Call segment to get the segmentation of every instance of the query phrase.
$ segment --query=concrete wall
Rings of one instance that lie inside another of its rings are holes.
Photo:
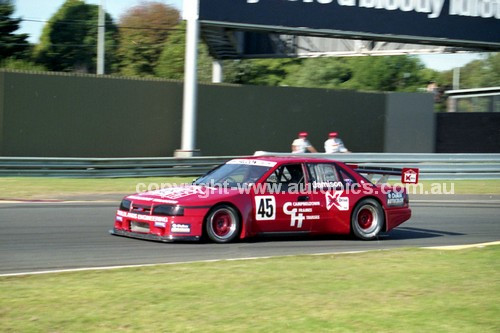
[[[173,150],[180,146],[180,137],[182,93],[182,84],[177,82],[139,80],[127,80],[108,78],[81,77],[58,75],[36,75],[12,73],[3,73],[4,91],[2,154],[8,156],[102,157],[111,156],[171,156]]]
[[[0,71],[0,154],[4,156],[108,157],[172,156],[175,149],[180,148],[182,109],[182,82],[55,74],[37,74]],[[328,132],[337,130],[349,149],[356,152],[432,152],[434,131],[432,97],[427,94],[373,93],[301,88],[224,85],[199,85],[197,133],[197,146],[204,155],[233,155],[252,154],[257,150],[287,152],[298,131],[309,131],[311,143],[321,152]]]
[[[437,114],[437,124],[436,131],[437,135],[436,146],[436,152],[441,153],[500,153],[500,113],[495,112],[489,113],[441,113]]]
[[[300,130],[310,132],[310,141],[319,151],[323,151],[323,145],[329,131],[338,131],[350,150],[357,151],[383,151],[384,143],[384,122],[385,94],[360,93],[349,91],[341,91],[284,87],[240,86],[225,87],[213,86],[204,86],[200,91],[198,146],[205,155],[216,155],[223,151],[226,155],[251,154],[257,150],[288,152],[292,142]]]
[[[433,99],[431,94],[395,93],[387,93],[387,99],[385,133],[385,142],[384,151],[389,152],[406,153],[404,152],[423,153],[434,152],[435,138],[435,113],[428,110],[433,110]]]

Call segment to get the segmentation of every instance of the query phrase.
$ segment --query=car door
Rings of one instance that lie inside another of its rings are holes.
[[[351,202],[350,197],[346,190],[346,183],[339,173],[335,163],[307,163],[307,167],[308,177],[312,191],[312,200],[321,203],[317,210],[320,217],[318,222],[312,225],[312,232],[317,233],[342,233],[346,230],[349,230]]]
[[[280,165],[265,181],[265,193],[255,195],[254,205],[256,233],[299,233],[310,232],[312,224],[315,218],[319,220],[319,215],[313,212],[319,206],[319,202],[315,202],[311,200],[311,196],[305,193],[304,189],[306,182],[304,165],[300,163]]]

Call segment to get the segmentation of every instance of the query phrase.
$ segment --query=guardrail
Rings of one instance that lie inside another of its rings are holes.
[[[299,154],[314,157],[329,158],[339,160],[343,162],[357,164],[364,167],[371,166],[392,167],[396,168],[409,167],[416,167],[420,169],[420,179],[426,180],[441,179],[500,179],[500,154],[459,154],[415,153],[357,153],[335,154]],[[256,152],[256,155],[289,156],[293,154],[285,153]]]
[[[123,177],[170,176],[200,176],[217,165],[236,157],[232,156],[222,156],[220,157],[165,158],[48,158],[26,157],[0,157],[0,176],[74,177],[113,178]],[[303,156],[333,159],[365,166],[415,167],[420,168],[420,179],[500,179],[500,154],[403,154],[381,153],[351,153],[349,154],[293,154],[293,156]],[[292,156],[292,154],[283,153],[257,152],[256,155]]]
[[[67,177],[119,178],[124,177],[178,176],[198,176],[205,173],[214,167],[232,158],[233,157],[203,157],[181,158],[48,158],[26,157],[0,157],[0,176]]]

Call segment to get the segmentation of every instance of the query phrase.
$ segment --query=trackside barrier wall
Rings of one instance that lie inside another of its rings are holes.
[[[0,176],[32,176],[65,177],[114,178],[123,177],[168,176],[198,176],[203,174],[218,165],[238,156],[222,156],[220,157],[166,158],[50,158],[22,157],[0,157]],[[351,154],[303,154],[307,156],[326,158],[367,166],[412,167],[419,167],[421,179],[500,179],[500,154],[373,154],[353,153]],[[292,154],[259,152],[259,155],[289,156]]]
[[[180,81],[53,73],[35,73],[0,70],[0,156],[79,157],[170,157],[180,147],[183,85]],[[432,95],[425,93],[370,93],[341,90],[216,84],[199,84],[196,146],[204,156],[229,156],[251,154],[256,150],[289,151],[291,143],[299,131],[309,131],[311,142],[322,152],[323,144],[329,132],[337,130],[349,149],[355,152],[434,152],[435,121]]]
[[[436,114],[436,121],[437,126],[436,131],[436,153],[500,153],[500,112],[468,112],[458,113],[440,113]]]

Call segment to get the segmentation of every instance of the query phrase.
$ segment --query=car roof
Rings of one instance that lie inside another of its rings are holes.
[[[260,160],[267,161],[276,162],[280,164],[287,163],[296,163],[315,162],[330,163],[334,162],[338,163],[339,161],[335,160],[317,157],[295,156],[275,156],[269,155],[271,156],[254,156],[244,157],[244,159]]]

